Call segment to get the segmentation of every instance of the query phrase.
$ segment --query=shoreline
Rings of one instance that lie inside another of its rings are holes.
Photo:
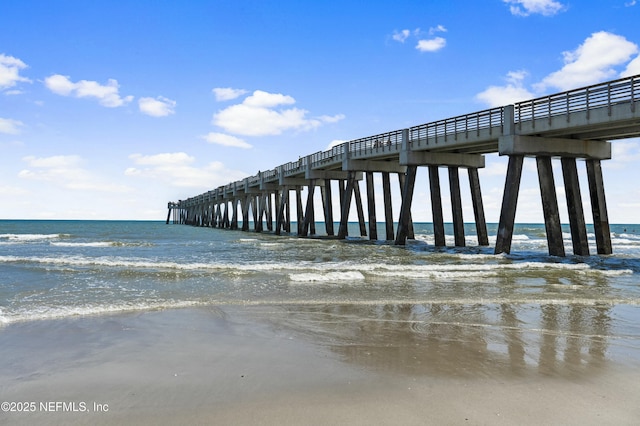
[[[515,330],[514,342],[501,343],[496,336],[448,328],[415,331],[426,340],[416,340],[388,324],[375,322],[375,333],[365,317],[352,317],[337,324],[319,321],[317,313],[285,307],[201,307],[10,324],[0,329],[0,387],[3,401],[34,402],[39,406],[32,412],[1,412],[2,424],[173,424],[180,422],[220,424],[325,424],[330,423],[375,424],[632,424],[640,418],[637,346],[629,347],[615,358],[605,353],[602,363],[586,363],[590,346],[579,346],[576,359],[565,359],[551,371],[531,362],[526,343],[519,348],[512,346],[518,339],[526,341],[528,330]],[[68,403],[45,412],[39,404]],[[82,408],[84,402],[85,411],[68,411],[73,407]],[[363,328],[364,336],[353,332]]]

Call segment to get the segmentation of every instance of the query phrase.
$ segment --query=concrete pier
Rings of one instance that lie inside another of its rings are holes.
[[[375,240],[382,238],[401,246],[413,237],[412,206],[423,201],[414,197],[420,167],[427,168],[435,246],[446,246],[446,240],[439,169],[447,168],[453,221],[454,245],[461,248],[466,244],[460,176],[460,169],[467,169],[478,245],[489,245],[479,171],[485,164],[485,155],[493,153],[509,157],[494,253],[510,253],[524,159],[528,156],[536,161],[549,254],[557,257],[565,254],[552,162],[560,160],[574,256],[590,255],[579,179],[581,162],[585,164],[597,251],[599,255],[612,254],[612,248],[601,161],[611,159],[611,141],[640,136],[640,76],[636,75],[556,94],[349,141],[235,182],[224,185],[200,195],[168,204],[167,222],[197,226],[238,229],[241,215],[241,230],[258,232],[291,233],[292,214],[291,191],[295,192],[297,236],[316,236],[316,223],[322,215],[326,236],[335,236],[333,194],[336,187],[340,202],[337,238],[347,238],[351,208],[354,203],[360,236]],[[376,173],[381,178],[385,229],[383,237],[377,227],[375,183]],[[400,210],[394,211],[392,204],[391,174],[397,174],[400,187]],[[360,183],[364,178],[366,191],[366,217]],[[316,210],[316,201],[322,202],[322,209]]]

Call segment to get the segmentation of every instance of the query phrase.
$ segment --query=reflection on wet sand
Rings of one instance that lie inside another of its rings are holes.
[[[457,304],[453,303],[372,305],[368,304],[314,305],[284,306],[280,312],[268,312],[268,319],[277,329],[311,341],[329,349],[345,361],[379,371],[399,372],[411,375],[425,375],[459,377],[493,377],[537,374],[547,376],[583,376],[600,372],[607,366],[608,340],[611,336],[611,305],[594,306],[558,302],[546,304]]]

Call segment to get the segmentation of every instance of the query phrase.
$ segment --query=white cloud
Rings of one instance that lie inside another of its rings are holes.
[[[547,76],[537,86],[538,90],[544,90],[550,87],[563,91],[600,82],[615,77],[617,73],[613,67],[627,62],[632,56],[638,52],[638,46],[619,35],[602,31],[593,34],[581,45],[574,51],[563,52],[565,64],[562,69]]]
[[[611,169],[622,169],[629,165],[631,165],[640,161],[640,139],[636,138],[619,141],[615,141],[611,144],[612,148],[612,159],[603,163],[604,166]]]
[[[510,6],[510,10],[513,15],[522,16],[528,16],[532,14],[540,14],[544,16],[552,16],[564,10],[565,6],[561,3],[553,0],[504,0],[502,1]]]
[[[202,138],[211,143],[225,146],[242,148],[247,149],[252,148],[252,145],[249,144],[242,139],[229,135],[221,133],[210,132]]]
[[[407,29],[405,29],[401,31],[394,31],[392,38],[395,41],[402,43],[404,43],[409,36],[411,32]]]
[[[429,29],[429,34],[432,35],[439,32],[447,32],[447,29],[442,25],[438,25],[435,27],[433,27]]]
[[[435,52],[440,50],[446,46],[446,39],[440,37],[436,37],[431,39],[425,40],[419,40],[417,44],[415,48],[422,52]]]
[[[327,146],[326,150],[329,150],[333,148],[346,142],[348,141],[346,140],[337,139],[332,141],[331,141],[329,145]]]
[[[422,52],[435,52],[442,49],[446,46],[446,40],[442,37],[432,37],[428,39],[419,39],[416,46],[416,49]],[[423,32],[418,28],[413,31],[406,29],[399,31],[395,30],[391,38],[395,41],[403,43],[412,35],[418,38]],[[438,25],[434,27],[431,27],[428,31],[429,36],[432,36],[437,33],[443,32],[447,32],[447,29],[442,25]]]
[[[16,135],[20,133],[21,131],[20,127],[22,127],[23,123],[17,120],[10,119],[0,118],[0,133]]]
[[[4,185],[0,185],[0,195],[11,196],[20,196],[25,195],[29,192],[24,189],[19,187],[13,186]]]
[[[14,86],[19,82],[31,82],[28,78],[19,76],[20,70],[27,68],[27,65],[22,61],[14,57],[3,54],[0,54],[0,90],[6,89]]]
[[[247,91],[243,89],[223,88],[215,88],[211,90],[215,96],[217,101],[226,101],[235,99],[247,93]]]
[[[247,136],[254,136],[277,135],[289,130],[310,130],[318,127],[323,123],[334,122],[344,118],[341,114],[333,117],[307,118],[308,111],[297,108],[282,108],[282,106],[295,104],[295,99],[291,96],[256,90],[242,102],[219,111],[213,115],[212,124],[220,127],[229,133]]]
[[[128,156],[136,165],[144,167],[130,167],[123,172],[126,176],[150,179],[165,182],[170,186],[179,187],[202,188],[212,188],[247,177],[247,173],[228,169],[220,162],[213,162],[201,168],[192,166],[196,159],[183,152],[165,153],[145,156],[140,154],[135,154]]]
[[[564,91],[594,84],[613,78],[640,74],[640,56],[629,62],[630,58],[639,51],[638,46],[621,36],[602,31],[594,33],[589,37],[574,51],[563,52],[565,64],[560,70],[550,74],[538,83],[532,85],[533,92],[524,87],[523,81],[527,73],[523,71],[510,72],[507,77],[507,84],[503,86],[492,86],[477,95],[476,99],[492,107],[504,105],[540,96],[550,89]],[[626,69],[618,75],[616,68],[626,63]]]
[[[334,116],[328,116],[324,115],[317,118],[320,120],[326,123],[334,123],[342,120],[346,117],[345,116],[344,114],[338,114]]]
[[[629,77],[631,76],[640,74],[640,56],[637,56],[637,57],[627,64],[626,70],[621,73],[620,77]]]
[[[73,96],[78,98],[91,97],[98,99],[99,103],[106,107],[117,107],[125,105],[133,100],[133,96],[120,97],[118,82],[114,79],[109,79],[106,85],[102,85],[95,81],[81,80],[75,83],[71,81],[69,77],[57,74],[45,78],[45,86],[54,93],[64,96]]]
[[[476,99],[486,104],[490,107],[494,107],[512,104],[516,102],[536,97],[523,86],[523,81],[527,75],[526,71],[516,71],[514,72],[509,72],[506,79],[507,80],[507,84],[503,86],[491,86],[484,91],[476,95]]]
[[[637,4],[637,0],[631,0],[633,1],[626,2],[625,5],[627,7],[631,7],[636,5]]]
[[[65,189],[78,190],[84,190],[117,193],[122,193],[129,192],[130,188],[123,186],[114,184],[109,181],[99,179],[87,170],[81,167],[83,161],[81,157],[74,155],[60,155],[48,157],[39,157],[29,156],[22,158],[27,164],[29,168],[21,170],[18,174],[19,178],[44,182],[64,187]]]
[[[157,117],[162,117],[170,115],[175,113],[176,101],[171,100],[161,96],[156,97],[158,98],[144,97],[139,99],[138,102],[140,111],[145,114],[150,116]]]
[[[57,155],[59,156],[43,157],[40,158],[31,156],[24,157],[23,160],[28,163],[29,166],[39,168],[59,169],[62,168],[73,168],[77,166],[81,163],[81,159],[79,156],[73,155],[66,156],[62,155]]]
[[[128,157],[136,162],[135,163],[139,165],[156,166],[178,166],[190,164],[196,160],[182,151],[177,153],[164,153],[146,156],[139,154],[133,154]]]
[[[261,90],[256,90],[253,94],[249,96],[244,100],[243,104],[249,106],[261,108],[268,108],[275,107],[279,105],[290,105],[295,103],[295,99],[293,97],[286,95],[269,93]]]

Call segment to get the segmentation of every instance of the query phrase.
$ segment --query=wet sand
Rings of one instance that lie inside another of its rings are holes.
[[[563,335],[563,325],[541,332],[516,326],[465,325],[461,318],[426,322],[407,320],[402,307],[371,307],[364,309],[293,306],[226,306],[196,308],[10,324],[0,328],[0,400],[28,412],[0,412],[0,424],[261,424],[272,425],[293,424],[404,424],[492,424],[633,425],[640,420],[640,369],[637,336],[610,339],[598,326],[598,312],[585,319],[596,328]]]

